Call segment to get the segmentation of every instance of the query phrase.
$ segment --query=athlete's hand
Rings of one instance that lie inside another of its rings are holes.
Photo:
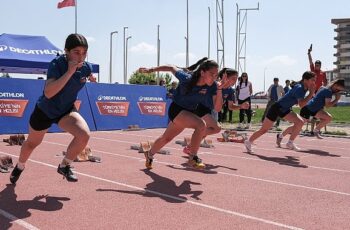
[[[152,73],[153,71],[153,69],[152,68],[148,68],[142,67],[138,69],[138,72],[143,73]]]
[[[341,94],[340,93],[336,93],[335,95],[335,99],[338,100],[340,100],[341,96]]]
[[[70,71],[72,73],[76,72],[75,71],[83,66],[84,62],[81,62],[72,60],[68,62],[68,71]]]
[[[91,83],[92,82],[96,83],[97,81],[96,77],[92,74],[91,73],[88,77],[88,79]]]
[[[316,85],[314,84],[312,84],[308,89],[310,94],[314,95],[316,89]]]

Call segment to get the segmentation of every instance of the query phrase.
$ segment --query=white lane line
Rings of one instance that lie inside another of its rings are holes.
[[[22,220],[15,216],[1,209],[0,210],[0,215],[1,215],[6,218],[12,221],[12,223],[14,223],[23,227],[26,229],[31,230],[38,230],[40,229],[32,225],[27,222]],[[1,229],[1,225],[0,227]]]
[[[219,171],[215,171],[219,174],[229,176],[252,180],[269,183],[287,186],[294,187],[311,190],[325,192],[340,195],[350,196],[350,193],[336,191],[334,190],[325,189],[314,187],[296,184],[278,181],[248,176],[240,175],[241,174],[228,173]],[[134,157],[126,155],[113,153],[105,151],[94,149],[95,152],[98,152],[110,155],[133,159],[140,161],[144,161],[144,158]],[[167,162],[155,160],[155,162],[159,163],[159,164],[176,166],[182,168],[187,168],[183,166],[169,162]],[[66,145],[54,142],[43,141],[46,143],[63,146],[67,146]],[[341,170],[329,169],[328,170],[335,171],[339,171]],[[97,138],[99,139],[106,140],[105,138]],[[205,171],[212,172],[214,171],[208,170]],[[111,140],[114,141],[118,141],[116,140]],[[130,143],[132,142],[128,142],[126,143]],[[350,171],[346,171],[346,172],[350,172]],[[316,165],[315,168],[317,168]],[[121,141],[124,142],[126,141]]]
[[[93,179],[117,185],[128,188],[142,191],[157,195],[157,196],[164,197],[183,202],[187,203],[204,208],[209,209],[223,213],[224,213],[255,221],[261,222],[272,225],[285,228],[288,229],[299,230],[303,229],[294,226],[288,225],[273,221],[253,216],[225,209],[210,205],[181,198],[167,194],[135,186],[124,183],[95,176],[75,171],[76,174],[87,177]],[[54,168],[58,167],[56,166],[39,161],[29,159],[29,161],[49,167]],[[18,156],[0,151],[2,153],[7,155],[12,156],[17,158]]]
[[[205,154],[209,155],[226,157],[243,159],[246,160],[258,161],[266,163],[270,163],[273,164],[273,162],[267,162],[266,160],[258,159],[250,157],[244,157],[232,155],[223,154],[219,153],[205,152],[200,151],[199,154]],[[307,167],[321,170],[338,172],[349,173],[350,173],[350,170],[337,169],[331,168],[322,167],[310,165],[307,165]],[[92,138],[100,140],[104,140],[109,141],[124,143],[136,145],[139,144],[139,143],[114,139],[105,138],[97,137],[90,137]],[[261,150],[272,151],[281,152],[285,153],[286,149],[276,149],[258,148]],[[170,147],[166,147],[163,149],[165,149],[172,150],[170,149],[181,151],[183,150],[179,148]],[[306,156],[301,156],[298,158],[304,158],[308,156]],[[55,144],[55,142],[46,142],[49,143]]]
[[[115,134],[119,135],[123,135],[141,137],[145,138],[146,137],[155,139],[159,136],[152,135],[148,135],[132,133],[122,133],[118,132],[108,131],[107,133]],[[334,146],[334,142],[331,141],[327,144],[322,140],[323,145],[322,146],[323,149],[333,149],[344,150],[348,150],[347,148],[337,147]],[[316,144],[312,145],[308,144],[303,144],[303,147],[319,148],[320,146]],[[268,143],[275,144],[275,142],[273,141],[265,141],[257,140],[256,143]],[[219,135],[211,135],[207,138],[214,138],[220,137]],[[218,145],[227,146],[227,144],[219,143],[215,143],[215,145]],[[188,136],[192,134],[188,134],[181,133],[180,135],[183,135]],[[350,141],[346,142],[338,142],[341,143],[350,143]],[[181,137],[177,138],[180,139],[181,139]],[[255,149],[259,149],[261,148],[257,148]]]

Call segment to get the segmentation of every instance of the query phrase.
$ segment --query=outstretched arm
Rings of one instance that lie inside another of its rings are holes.
[[[163,65],[165,66],[161,66],[149,68],[142,67],[137,70],[141,73],[149,73],[161,71],[164,72],[170,72],[174,74],[177,72],[175,71],[181,70],[177,67],[172,65]]]
[[[313,71],[314,66],[311,54],[312,48],[311,50],[311,46],[308,50],[308,56],[310,68],[311,71]]]

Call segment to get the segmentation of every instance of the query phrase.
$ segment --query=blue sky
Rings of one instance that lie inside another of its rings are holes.
[[[264,83],[263,78],[265,69],[266,83],[266,88],[271,84],[274,77],[279,77],[283,84],[285,79],[298,80],[304,71],[308,69],[307,48],[313,43],[313,57],[322,61],[324,70],[333,70],[335,37],[335,25],[331,24],[331,18],[349,18],[350,1],[346,0],[322,1],[311,0],[307,1],[295,0],[266,0],[260,2],[260,10],[248,12],[247,45],[247,71],[255,92],[263,90]],[[185,66],[186,0],[129,0],[125,1],[115,0],[78,0],[78,32],[86,36],[89,41],[89,61],[100,64],[100,82],[108,82],[109,76],[109,60],[110,32],[117,30],[119,34],[113,37],[113,81],[123,83],[123,27],[128,26],[128,35],[133,36],[129,41],[128,76],[140,66],[148,67],[157,65],[156,47],[157,43],[157,25],[160,24],[161,56],[160,64],[174,64],[180,66]],[[57,9],[57,3],[61,0],[12,0],[1,2],[1,33],[36,35],[41,35],[45,36],[58,47],[63,49],[65,38],[74,31],[74,7]],[[190,64],[208,54],[208,7],[211,7],[211,58],[216,60],[215,0],[189,0],[189,40]],[[236,3],[242,8],[253,8],[257,6],[257,1],[248,0],[236,1],[224,0],[225,29],[225,63],[227,67],[234,67],[235,59]]]

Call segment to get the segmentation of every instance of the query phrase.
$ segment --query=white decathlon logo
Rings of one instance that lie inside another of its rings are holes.
[[[8,47],[5,45],[0,45],[0,52],[7,50]]]

